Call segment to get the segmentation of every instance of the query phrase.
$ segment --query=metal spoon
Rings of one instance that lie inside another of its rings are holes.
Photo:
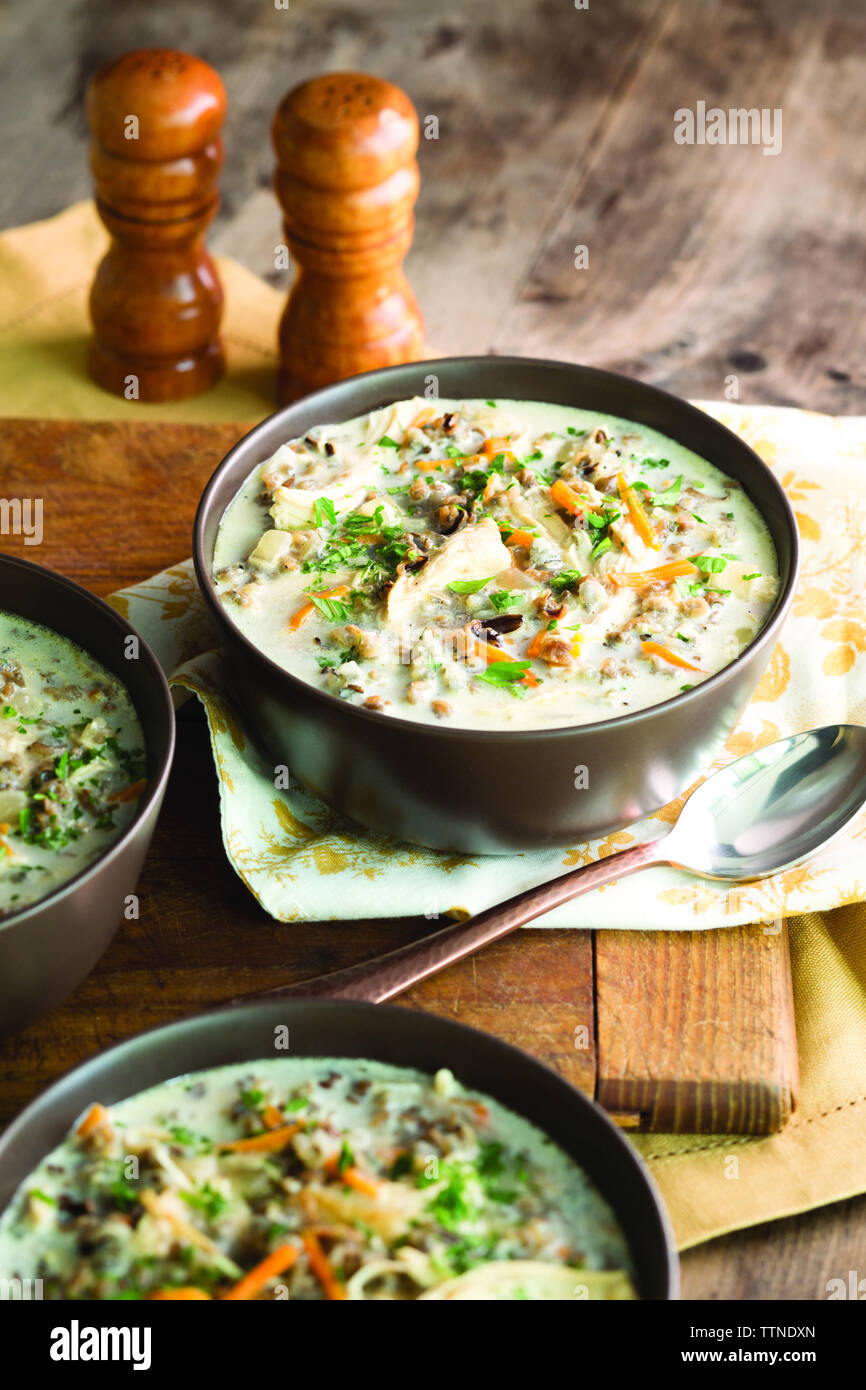
[[[380,1003],[565,902],[649,866],[667,864],[707,878],[742,883],[773,875],[806,860],[840,834],[866,805],[866,727],[835,724],[783,739],[738,759],[711,776],[692,793],[670,831],[654,841],[640,843],[597,862],[590,863],[412,943],[370,961],[303,982],[266,992],[268,996],[356,998]]]

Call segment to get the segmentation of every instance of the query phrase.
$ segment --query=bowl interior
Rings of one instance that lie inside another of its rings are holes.
[[[66,578],[17,557],[0,554],[0,606],[63,636],[95,658],[126,686],[136,710],[144,737],[149,786],[129,827],[92,863],[44,897],[3,919],[0,930],[64,892],[124,843],[163,789],[174,747],[174,714],[170,691],[160,665],[146,643],[126,620],[100,599]],[[129,636],[136,637],[136,647],[128,645]],[[127,658],[126,651],[138,653]]]
[[[140,1035],[75,1069],[36,1100],[0,1139],[0,1210],[43,1155],[60,1142],[84,1107],[97,1099],[107,1105],[183,1073],[234,1063],[257,1060],[288,1049],[294,1056],[363,1057],[431,1072],[449,1066],[464,1084],[485,1092],[534,1123],[583,1166],[612,1207],[629,1241],[642,1297],[658,1299],[677,1297],[677,1260],[669,1223],[657,1192],[633,1149],[601,1110],[545,1065],[503,1042],[453,1022],[404,1008],[347,1001],[276,999],[219,1010]]]
[[[194,526],[194,560],[200,588],[218,623],[228,624],[236,641],[251,646],[218,597],[212,581],[213,555],[221,517],[252,470],[271,456],[281,444],[321,424],[338,423],[414,395],[468,398],[531,400],[594,410],[651,427],[690,449],[739,482],[768,526],[779,560],[780,586],[772,609],[750,645],[736,659],[693,690],[672,698],[682,702],[699,697],[705,687],[724,678],[756,644],[774,639],[789,606],[796,585],[799,560],[799,535],[793,511],[779,482],[757,454],[734,433],[692,404],[650,385],[607,371],[575,364],[525,358],[469,357],[440,359],[385,368],[342,381],[306,397],[262,421],[234,447],[216,469],[202,496]],[[316,696],[343,709],[346,715],[372,720],[380,717],[346,704],[318,687],[307,686]],[[428,729],[452,735],[463,732],[474,738],[498,737],[495,731],[462,730],[430,724]],[[662,706],[656,705],[618,717],[624,721],[647,715]],[[568,734],[568,727],[520,733]],[[282,671],[289,685],[300,678]],[[274,665],[262,652],[257,658]],[[598,725],[581,725],[584,732]]]

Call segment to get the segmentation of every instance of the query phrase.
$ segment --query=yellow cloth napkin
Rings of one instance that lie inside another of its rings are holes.
[[[866,907],[858,902],[835,910],[796,917],[790,923],[802,1085],[800,1106],[783,1132],[766,1138],[673,1136],[638,1137],[635,1142],[648,1161],[668,1203],[680,1244],[685,1247],[728,1231],[844,1198],[866,1190]],[[273,408],[274,337],[282,296],[232,261],[219,261],[227,301],[224,328],[229,360],[228,378],[206,396],[168,406],[148,406],[116,399],[89,382],[84,369],[88,327],[85,297],[106,238],[90,204],[81,204],[47,221],[0,235],[0,415],[212,421],[256,418]],[[844,544],[820,573],[810,574],[801,597],[827,682],[829,720],[866,654],[866,626],[858,605],[863,591],[866,526],[857,492],[831,499],[825,524],[838,524]],[[849,424],[784,411],[794,423],[800,418],[820,457],[823,438],[836,449]],[[796,501],[805,538],[814,540],[815,517],[807,488]],[[845,555],[857,588],[841,602],[837,588],[837,570]],[[756,411],[747,437],[764,454],[757,424],[761,413]],[[783,476],[792,497],[798,483]]]
[[[110,240],[90,201],[77,204],[48,220],[4,232],[0,238],[0,415],[68,419],[161,419],[190,422],[253,421],[276,410],[277,324],[286,297],[235,261],[217,256],[216,260],[225,298],[222,329],[227,359],[227,374],[211,391],[189,400],[163,404],[131,403],[102,389],[87,376],[87,352],[91,331],[88,309],[89,290],[98,264]]]

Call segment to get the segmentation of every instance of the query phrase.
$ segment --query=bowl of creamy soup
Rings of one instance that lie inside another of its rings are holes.
[[[601,1110],[540,1063],[496,1040],[443,1020],[391,1008],[339,1001],[254,1002],[161,1029],[117,1048],[67,1077],[23,1115],[0,1144],[0,1277],[49,1299],[214,1301],[523,1300],[604,1301],[676,1296],[676,1259],[664,1210],[642,1164]]]
[[[136,879],[161,803],[173,745],[173,716],[170,696],[159,666],[140,637],[111,608],[67,580],[22,560],[0,555],[0,1032],[12,1031],[47,1009],[73,989],[92,966],[129,908]]]
[[[605,832],[656,809],[683,791],[727,737],[764,666],[793,591],[797,562],[797,529],[779,483],[748,447],[705,414],[650,387],[607,373],[562,364],[499,359],[463,359],[388,369],[319,392],[258,426],[224,461],[205,493],[196,528],[199,577],[237,672],[238,699],[252,708],[266,743],[313,790],[366,824],[441,848],[491,852],[556,843]]]

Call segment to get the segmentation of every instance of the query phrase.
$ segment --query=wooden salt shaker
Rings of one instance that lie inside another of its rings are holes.
[[[91,290],[90,311],[95,333],[89,356],[90,375],[105,389],[130,399],[169,401],[195,396],[211,387],[224,372],[224,354],[218,334],[223,294],[212,262],[202,238],[219,205],[216,180],[223,161],[221,130],[227,100],[217,71],[198,58],[172,49],[129,52],[101,69],[91,81],[87,95],[87,113],[93,137],[89,163],[95,180],[99,215],[112,236],[111,246],[99,267]]]
[[[381,366],[415,360],[425,356],[421,315],[401,265],[412,240],[419,177],[417,164],[418,120],[411,102],[398,87],[365,73],[323,74],[289,91],[278,109],[272,131],[278,165],[274,187],[284,213],[285,236],[298,271],[279,327],[280,399],[285,402],[334,381]]]

